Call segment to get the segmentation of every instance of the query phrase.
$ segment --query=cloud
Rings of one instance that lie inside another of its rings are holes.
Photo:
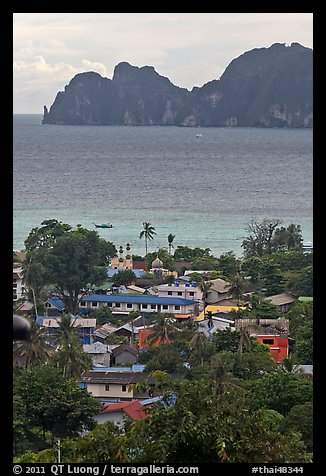
[[[51,104],[58,90],[62,90],[75,74],[86,71],[93,70],[106,77],[112,78],[114,68],[119,62],[126,61],[135,66],[149,65],[154,67],[158,73],[169,78],[173,84],[190,89],[196,85],[201,85],[220,76],[231,61],[245,52],[254,48],[267,47],[276,42],[285,43],[299,42],[305,46],[312,47],[313,13],[14,13],[14,43],[14,95],[20,100],[15,102],[18,112],[27,111],[31,104],[35,113],[40,107],[35,102],[35,91],[31,90],[36,85],[40,104]],[[33,95],[33,101],[27,102]]]
[[[87,60],[82,60],[82,64],[84,67],[85,68],[84,71],[94,71],[100,74],[105,77],[108,77],[109,75],[106,67],[104,64]]]

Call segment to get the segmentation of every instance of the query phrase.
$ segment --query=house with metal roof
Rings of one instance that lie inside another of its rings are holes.
[[[77,333],[79,340],[81,344],[89,344],[93,343],[93,337],[94,331],[96,327],[96,319],[76,317],[72,317],[73,322],[73,326],[77,328]],[[57,333],[60,326],[61,317],[40,316],[36,319],[36,323],[41,327],[45,328],[48,334],[51,338],[51,343],[55,345],[56,337]]]
[[[272,304],[278,307],[278,310],[283,313],[287,312],[294,303],[296,302],[297,298],[291,293],[283,293],[275,295],[274,295],[264,298]]]
[[[155,382],[148,372],[147,373],[140,371],[132,371],[128,372],[124,371],[100,370],[90,370],[83,372],[79,385],[83,388],[86,388],[93,396],[101,401],[113,402],[117,402],[146,399],[150,396],[148,392],[140,392],[135,389],[134,384],[145,381],[150,385],[154,385]]]
[[[142,313],[160,312],[165,313],[173,313],[177,317],[181,315],[192,315],[194,311],[196,303],[194,300],[174,297],[161,297],[149,295],[140,295],[120,294],[102,295],[97,294],[93,295],[86,295],[80,300],[80,309],[94,310],[98,309],[102,306],[108,306],[113,314],[129,314],[130,311],[138,311]]]
[[[117,425],[119,428],[123,429],[125,425],[126,421],[143,420],[147,418],[147,414],[145,411],[145,407],[137,399],[132,401],[122,402],[106,404],[103,410],[97,415],[93,418],[100,424],[107,422],[105,421],[110,421]]]

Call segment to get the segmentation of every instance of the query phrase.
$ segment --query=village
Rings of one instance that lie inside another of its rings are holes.
[[[259,279],[251,279],[245,260],[238,260],[232,252],[217,259],[210,259],[208,250],[202,251],[202,262],[208,264],[207,269],[193,269],[194,260],[171,261],[171,245],[168,252],[162,249],[146,254],[144,259],[133,255],[129,243],[121,245],[117,254],[111,257],[105,270],[107,278],[101,286],[79,290],[74,311],[70,313],[64,298],[54,288],[38,294],[45,299],[37,305],[35,300],[36,284],[26,272],[27,252],[14,252],[13,287],[14,316],[33,316],[33,327],[42,332],[53,353],[63,346],[63,324],[69,315],[69,328],[76,337],[82,352],[88,356],[88,364],[71,374],[80,389],[85,389],[101,405],[94,417],[96,424],[112,423],[122,432],[126,432],[131,423],[148,419],[148,409],[160,408],[165,398],[157,383],[157,372],[162,372],[175,382],[197,379],[198,371],[204,374],[217,356],[225,356],[224,370],[232,364],[234,369],[227,374],[240,379],[258,379],[278,369],[300,376],[301,381],[312,383],[313,363],[309,351],[300,351],[301,336],[298,327],[307,325],[307,320],[299,325],[298,315],[312,304],[312,295],[304,286],[296,291],[281,285],[284,279],[270,284],[270,288],[281,292],[266,292],[268,278],[263,280],[263,286],[257,284]],[[26,364],[26,345],[16,342],[14,346],[14,362],[18,367],[33,368],[33,363]],[[307,267],[313,257],[311,251],[290,249],[280,251],[289,262],[291,253],[296,261],[300,258]],[[306,331],[304,345],[306,349],[312,337]],[[222,395],[228,387],[227,382],[220,382]],[[244,366],[242,359],[249,359]]]

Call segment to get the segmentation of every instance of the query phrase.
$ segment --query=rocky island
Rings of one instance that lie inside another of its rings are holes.
[[[247,52],[232,61],[219,79],[215,79],[199,87],[194,87],[191,91],[174,85],[169,79],[158,74],[152,66],[137,67],[125,62],[120,63],[115,67],[113,79],[105,78],[95,72],[78,73],[63,90],[58,93],[50,109],[44,106],[43,124],[96,125],[172,125],[194,127],[240,126],[245,127],[288,127],[292,128],[313,127],[313,50],[294,42],[289,46],[277,43],[267,48],[257,48]]]

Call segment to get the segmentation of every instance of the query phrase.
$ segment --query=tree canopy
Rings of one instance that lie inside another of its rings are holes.
[[[99,285],[107,279],[106,269],[109,259],[117,254],[115,246],[101,238],[96,231],[91,231],[79,226],[75,229],[56,220],[45,220],[40,228],[34,228],[25,242],[28,257],[35,262],[41,263],[45,270],[43,278],[44,282],[53,286],[54,293],[63,300],[66,311],[75,314],[78,306],[80,293],[95,285]]]

